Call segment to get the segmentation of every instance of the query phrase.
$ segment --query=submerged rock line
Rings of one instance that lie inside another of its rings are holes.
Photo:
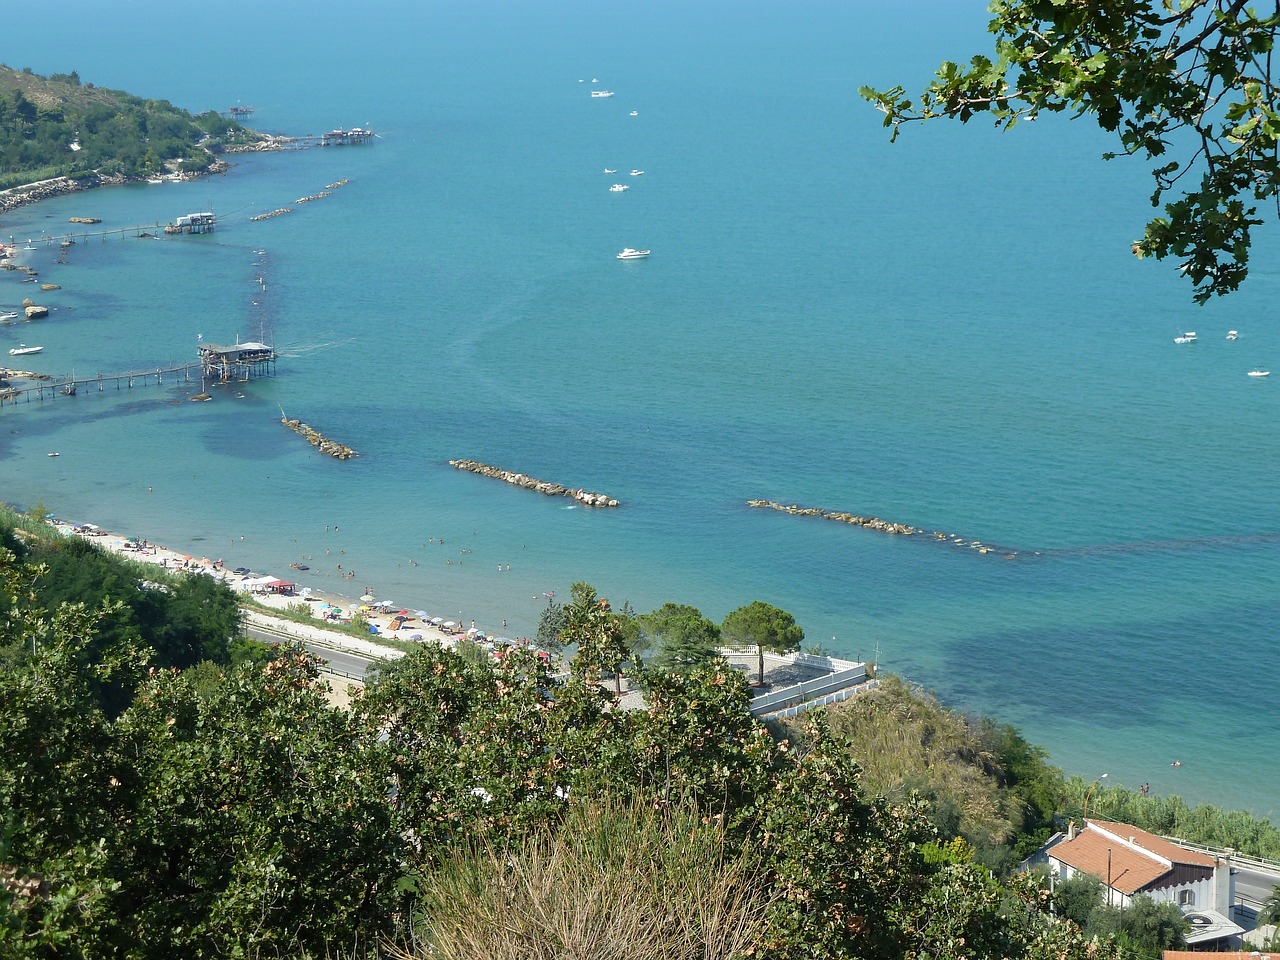
[[[1018,551],[981,542],[938,531],[929,531],[906,524],[885,520],[881,518],[838,511],[830,511],[814,507],[803,507],[793,504],[789,505],[767,500],[748,500],[747,505],[754,508],[768,508],[796,516],[812,516],[858,526],[891,534],[908,536],[913,535],[923,535],[934,540],[971,548],[982,554],[996,553],[1008,559],[1016,558]]]

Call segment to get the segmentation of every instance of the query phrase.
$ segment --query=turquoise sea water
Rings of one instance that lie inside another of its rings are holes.
[[[105,227],[169,220],[211,206],[222,221],[210,237],[94,241],[26,254],[55,292],[55,314],[37,327],[0,328],[0,346],[45,345],[25,366],[65,374],[156,366],[207,341],[272,336],[284,355],[277,376],[193,405],[191,384],[7,408],[0,412],[2,497],[200,553],[283,574],[288,563],[311,557],[305,583],[342,593],[371,585],[380,596],[510,633],[532,633],[546,592],[589,579],[605,596],[648,610],[667,600],[693,603],[714,619],[755,598],[793,611],[811,639],[837,655],[868,658],[937,690],[948,701],[1019,725],[1054,761],[1089,777],[1280,815],[1280,700],[1272,679],[1280,581],[1280,331],[1273,316],[1279,274],[1274,233],[1260,235],[1247,289],[1223,303],[1197,308],[1168,265],[1138,263],[1127,254],[1150,210],[1141,166],[1102,162],[1108,143],[1086,125],[1044,119],[1003,136],[980,124],[907,130],[895,146],[856,92],[859,84],[919,86],[943,59],[982,50],[987,16],[979,3],[375,3],[363,14],[340,4],[228,2],[201,11],[139,0],[109,10],[70,2],[56,32],[0,40],[0,61],[83,78],[194,109],[255,105],[258,128],[291,134],[369,125],[382,135],[370,146],[238,158],[231,173],[193,183],[95,191],[17,210],[0,222],[18,241],[96,215]],[[758,498],[845,509],[1017,549],[1018,559],[748,508]],[[577,508],[448,468],[446,460],[468,457],[619,497],[617,511]],[[320,457],[278,423],[281,408],[353,446],[362,454],[345,464]],[[351,184],[287,216],[247,222],[344,176]],[[0,275],[0,308],[12,309],[33,287]],[[652,248],[647,262],[613,258],[624,245]],[[1201,341],[1180,348],[1171,339],[1185,329]],[[1246,376],[1256,365],[1278,371],[1269,381]]]

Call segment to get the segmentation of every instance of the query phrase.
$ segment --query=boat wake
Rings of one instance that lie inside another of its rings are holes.
[[[277,347],[277,356],[284,358],[296,358],[307,354],[334,347],[346,345],[356,342],[357,338],[349,337],[320,343],[296,343]]]

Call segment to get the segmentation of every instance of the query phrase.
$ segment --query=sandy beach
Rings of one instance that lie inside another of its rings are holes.
[[[122,556],[168,569],[217,577],[245,597],[246,622],[290,634],[306,641],[338,647],[372,657],[396,658],[404,655],[399,649],[372,639],[438,643],[451,647],[466,638],[485,644],[509,638],[495,637],[473,621],[464,625],[424,610],[409,609],[366,593],[357,599],[314,589],[295,579],[307,571],[292,569],[280,576],[229,566],[224,558],[195,557],[137,537],[127,537],[89,523],[75,524],[53,519],[54,527],[67,535],[81,537]],[[331,624],[349,623],[358,614],[371,626],[369,641],[325,627]],[[271,616],[270,609],[310,612],[314,625]]]

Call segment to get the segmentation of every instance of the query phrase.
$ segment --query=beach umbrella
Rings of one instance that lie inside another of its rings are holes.
[[[423,640],[423,635],[419,633],[415,633],[410,636],[410,639],[415,640]]]
[[[452,621],[446,621],[441,625],[445,628],[449,629],[457,626],[456,622]]]
[[[408,611],[404,609],[401,609],[398,614],[399,617],[406,618],[408,617]]]
[[[433,625],[438,626],[442,625],[443,621],[442,617],[432,617],[429,622]]]
[[[373,595],[367,593],[359,598],[362,602],[368,603],[372,603],[375,599]]]
[[[415,615],[420,619],[426,621],[430,615],[425,611],[419,610],[415,611]]]

